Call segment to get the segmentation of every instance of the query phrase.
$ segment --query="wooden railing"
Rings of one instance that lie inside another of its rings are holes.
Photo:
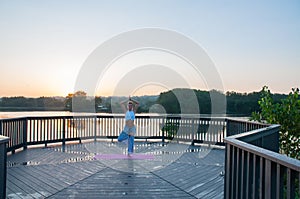
[[[300,182],[300,161],[295,159],[290,158],[284,155],[279,154],[279,137],[280,125],[268,125],[265,127],[255,130],[247,129],[243,123],[239,125],[237,121],[227,121],[228,132],[234,136],[225,137],[226,147],[225,177],[224,190],[224,197],[229,199],[236,198],[299,198]]]
[[[105,116],[63,116],[41,117],[31,117],[11,119],[6,119],[0,120],[0,135],[10,137],[7,150],[13,152],[18,149],[22,148],[25,149],[31,145],[43,144],[47,147],[47,144],[60,142],[64,144],[69,141],[79,141],[87,139],[116,139],[123,128],[125,122],[123,116],[113,115],[109,115]],[[145,116],[137,116],[135,121],[137,129],[136,139],[145,139],[149,140],[154,139],[159,139],[163,142],[169,139],[180,141],[190,142],[191,144],[198,143],[204,143],[220,145],[224,145],[224,141],[226,126],[226,120],[223,118],[197,118],[192,117],[186,118],[181,117]],[[176,129],[175,136],[171,134],[170,125]]]
[[[0,135],[7,136],[5,137],[9,137],[9,139],[7,151],[13,151],[16,149],[23,147],[26,149],[26,144],[27,138],[25,137],[27,133],[27,127],[26,129],[27,122],[26,118],[17,118],[15,119],[6,119],[0,120]]]
[[[256,122],[248,121],[237,119],[228,119],[227,117],[226,121],[227,121],[226,125],[227,133],[227,137],[230,136],[239,134],[250,131],[263,128],[271,125],[269,124],[262,123]]]
[[[6,161],[7,157],[6,146],[7,143],[9,138],[0,135],[0,180],[0,198],[5,198],[6,196],[6,178],[7,174]]]
[[[170,140],[184,142],[189,144],[200,143],[205,143],[211,145],[226,145],[225,156],[226,156],[225,169],[224,198],[260,198],[281,198],[286,195],[289,199],[299,194],[300,185],[299,181],[300,177],[299,161],[278,154],[279,147],[278,143],[279,129],[279,125],[271,125],[226,118],[211,118],[156,116],[137,116],[135,121],[137,128],[136,139],[156,140],[159,139],[164,143]],[[9,138],[6,151],[14,153],[18,149],[25,149],[31,145],[57,143],[65,144],[69,141],[81,141],[87,139],[108,139],[115,140],[124,126],[124,120],[123,116],[114,115],[98,116],[64,116],[42,117],[30,117],[0,120],[0,134]]]

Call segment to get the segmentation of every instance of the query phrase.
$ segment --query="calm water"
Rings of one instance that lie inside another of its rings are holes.
[[[0,112],[0,119],[7,118],[27,117],[30,116],[67,116],[86,115],[111,115],[108,113],[75,113],[67,111],[23,111],[25,112],[20,111],[18,112]],[[227,115],[227,117],[234,117],[235,118],[248,120],[250,118],[246,117],[234,116],[230,115],[230,116]],[[145,113],[143,114],[136,114],[139,115],[148,115],[153,116],[153,115],[157,116],[159,114],[151,113]],[[202,117],[209,117],[211,116],[207,114],[203,114]],[[218,115],[220,116],[215,116],[218,117],[226,117],[226,115]],[[192,115],[187,115],[190,116],[194,116]],[[116,115],[118,114],[113,114]],[[122,115],[124,114],[119,114]]]
[[[0,119],[9,118],[25,117],[32,116],[72,116],[81,115],[79,116],[86,115],[112,115],[109,113],[75,113],[67,111],[23,111],[25,112],[20,111],[18,112],[0,112]],[[119,115],[123,116],[125,114],[112,114],[115,115]],[[136,114],[139,115],[151,115],[149,114]],[[158,115],[156,114],[150,114],[153,115]]]
[[[36,116],[70,116],[75,115],[75,114],[68,111],[26,111],[22,112],[22,111],[20,112],[0,112],[0,119],[5,118],[14,118],[19,117]],[[82,113],[79,114],[83,115]],[[87,112],[86,114],[88,114]]]

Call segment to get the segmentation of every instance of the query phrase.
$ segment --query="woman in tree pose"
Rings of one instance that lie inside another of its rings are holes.
[[[130,95],[129,98],[130,99],[120,102],[120,104],[125,114],[125,124],[124,128],[120,134],[118,138],[118,142],[127,141],[128,143],[128,155],[130,155],[133,153],[134,143],[134,137],[136,133],[136,126],[134,125],[135,115],[137,109],[139,105],[139,102],[135,100],[131,99]],[[125,105],[127,102],[127,110]]]

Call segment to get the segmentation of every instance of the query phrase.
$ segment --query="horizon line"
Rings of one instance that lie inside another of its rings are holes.
[[[217,91],[222,93],[226,95],[228,92],[232,92],[240,94],[247,94],[261,92],[262,90],[262,89],[258,91],[243,92],[237,91],[230,91],[222,92],[216,89],[206,90],[190,88],[176,88],[166,91],[160,92],[160,94],[147,94],[139,95],[135,95],[131,96],[134,97],[153,96],[158,96],[162,93],[168,92],[177,89],[188,89],[201,91],[205,91],[209,92],[212,91]],[[49,96],[45,95],[35,96],[17,95],[12,95],[8,96],[0,96],[0,100],[2,98],[15,98],[19,97],[30,98],[65,98],[69,95],[61,96],[63,95],[53,95]],[[111,97],[127,97],[129,96],[121,95],[88,95],[85,97],[102,97],[106,98]],[[287,93],[281,93],[277,92],[273,93],[271,91],[271,94],[288,95],[292,90]],[[67,93],[70,94],[74,94],[72,93]],[[76,90],[74,93],[77,92]]]

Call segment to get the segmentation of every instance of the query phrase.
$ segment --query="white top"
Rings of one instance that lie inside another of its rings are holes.
[[[125,115],[125,120],[134,120],[135,119],[135,115],[134,111],[127,111]]]

